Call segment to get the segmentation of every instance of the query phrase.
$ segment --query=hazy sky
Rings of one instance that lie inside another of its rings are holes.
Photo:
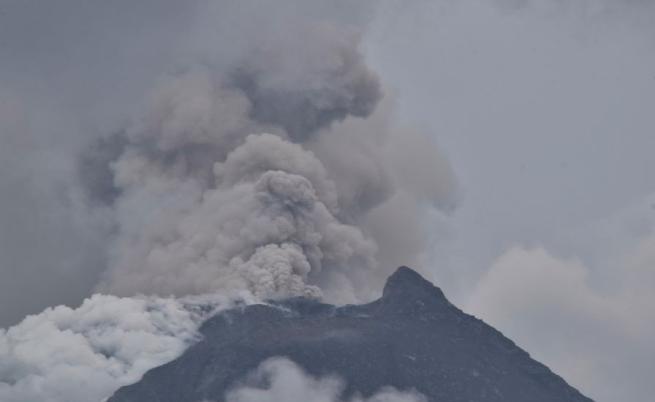
[[[591,397],[601,402],[647,402],[654,393],[655,349],[650,340],[655,337],[655,67],[655,4],[647,0],[452,0],[415,2],[392,1],[324,4],[285,1],[270,19],[291,13],[332,14],[338,19],[363,28],[362,48],[369,66],[381,77],[393,115],[405,126],[429,134],[449,161],[458,184],[457,205],[450,213],[434,211],[427,220],[426,235],[435,241],[422,267],[456,304],[488,321]],[[197,16],[198,0],[88,1],[0,0],[0,306],[0,327],[54,303],[75,304],[90,293],[101,275],[106,257],[104,216],[96,211],[83,216],[75,207],[80,200],[66,191],[76,185],[75,155],[95,138],[122,127],[161,74],[175,69],[197,53],[218,46],[229,59],[233,41],[253,38],[231,38],[228,30],[257,8],[257,1],[239,10],[239,19],[221,18],[225,26],[213,27],[210,15]]]
[[[655,282],[655,157],[655,6],[648,1],[542,1],[489,1],[388,3],[367,42],[373,63],[397,93],[403,120],[431,131],[453,164],[461,189],[460,204],[446,222],[433,256],[432,277],[462,306],[489,321],[598,401],[647,401],[655,391],[649,378],[655,370],[655,348],[651,345]]]
[[[494,7],[486,2],[466,1],[391,7],[370,41],[372,61],[385,77],[385,82],[398,91],[401,114],[409,123],[430,129],[454,165],[463,190],[461,201],[453,217],[458,239],[466,248],[467,258],[488,260],[502,249],[516,242],[556,246],[561,252],[574,251],[566,238],[582,226],[607,217],[655,191],[652,173],[655,167],[652,151],[655,147],[653,106],[655,102],[655,46],[654,7],[636,2],[607,1],[616,8],[594,10],[588,6],[598,2],[573,1],[569,6],[556,1],[534,1],[542,6],[511,9]]]

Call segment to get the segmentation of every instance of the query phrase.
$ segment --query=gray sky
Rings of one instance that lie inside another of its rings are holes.
[[[655,5],[645,0],[497,0],[383,2],[374,7],[362,4],[355,10],[345,1],[329,6],[302,6],[308,14],[332,14],[351,23],[367,25],[363,41],[365,56],[387,90],[386,102],[395,103],[394,115],[403,125],[431,135],[451,164],[459,185],[458,205],[451,213],[433,212],[426,229],[435,243],[426,257],[424,270],[459,305],[488,321],[597,401],[647,402],[655,389],[648,376],[655,371],[655,349],[649,341],[654,337],[655,237]],[[142,0],[109,2],[0,0],[0,293],[0,327],[14,323],[24,316],[56,303],[76,304],[93,290],[105,264],[107,225],[103,212],[84,210],[75,190],[75,154],[95,138],[120,128],[158,77],[200,50],[219,47],[230,58],[228,28],[211,26],[212,15],[195,16],[196,2]],[[282,15],[305,3],[289,1],[277,11]],[[237,13],[246,17],[251,10],[244,5]]]
[[[647,401],[655,391],[649,377],[654,372],[655,350],[649,341],[655,334],[651,324],[655,285],[654,233],[655,195],[655,113],[655,8],[648,2],[558,2],[554,1],[504,2],[497,7],[483,1],[446,2],[389,3],[368,39],[369,55],[387,83],[397,91],[400,114],[405,121],[431,131],[451,161],[461,186],[461,201],[446,223],[432,259],[432,276],[453,300],[497,327],[598,401]]]

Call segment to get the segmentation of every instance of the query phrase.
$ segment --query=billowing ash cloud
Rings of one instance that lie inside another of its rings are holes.
[[[227,300],[218,296],[180,299],[167,299],[147,297],[121,298],[115,296],[95,295],[84,301],[80,307],[73,309],[63,306],[48,309],[40,314],[28,317],[19,324],[6,330],[0,330],[0,399],[4,402],[26,402],[30,401],[53,402],[101,401],[110,396],[120,386],[137,381],[148,369],[174,359],[197,338],[196,329],[201,322],[219,308],[230,305]]]
[[[325,178],[325,172],[317,158],[296,145],[269,134],[249,136],[225,161],[214,166],[216,184],[204,190],[197,180],[185,178],[181,180],[132,169],[147,169],[147,161],[137,156],[117,162],[117,176],[124,184],[126,206],[119,205],[119,218],[126,222],[118,239],[117,257],[101,288],[114,293],[133,294],[137,292],[187,294],[238,288],[249,289],[258,297],[301,295],[319,296],[319,289],[304,284],[311,269],[320,270],[323,265],[373,267],[375,244],[364,236],[359,229],[339,222],[335,216],[334,184]],[[154,198],[157,202],[166,201],[152,217],[147,217],[145,222],[132,218],[136,214],[132,207],[140,208]]]
[[[373,10],[367,2],[321,5],[291,0],[280,2],[180,2],[146,0],[137,7],[125,0],[80,6],[79,0],[67,0],[56,7],[29,1],[8,4],[0,25],[8,46],[0,49],[0,56],[9,60],[0,67],[0,157],[0,222],[6,229],[0,235],[0,326],[16,323],[24,315],[61,302],[73,306],[97,290],[124,296],[145,293],[184,295],[235,287],[248,289],[261,297],[320,293],[335,302],[353,301],[379,289],[386,273],[401,263],[419,267],[426,244],[425,225],[419,218],[421,210],[451,206],[455,182],[448,162],[425,136],[394,126],[393,100],[386,96],[379,78],[367,65],[359,44]],[[58,35],[26,35],[25,24],[15,23],[39,15],[44,19],[38,25]],[[77,49],[64,55],[42,49]]]
[[[17,230],[2,230],[0,240],[0,316],[3,323],[52,303],[78,304],[88,297],[77,309],[60,306],[30,317],[0,333],[0,399],[4,402],[48,401],[85,402],[105,398],[119,386],[136,380],[148,369],[175,358],[196,337],[196,329],[209,312],[199,305],[209,302],[213,309],[230,305],[224,298],[238,296],[250,301],[301,295],[345,303],[370,297],[378,290],[388,271],[400,264],[416,264],[425,243],[418,211],[451,206],[455,184],[448,162],[424,136],[392,125],[392,100],[386,98],[378,76],[366,65],[360,46],[364,5],[342,11],[298,1],[260,2],[164,2],[139,6],[123,1],[82,6],[71,0],[52,10],[27,2],[9,10],[24,16],[44,15],[43,25],[61,34],[10,43],[38,61],[34,76],[18,60],[0,67],[0,90],[52,74],[44,88],[0,100],[1,126],[0,188],[9,195],[0,204],[0,223]],[[65,59],[50,60],[40,49],[78,48]],[[87,19],[76,25],[67,15],[78,9]],[[371,401],[397,400],[391,390]],[[83,132],[87,127],[102,127],[103,136]],[[0,24],[2,32],[20,31],[20,27]],[[140,108],[134,106],[137,92],[144,98]],[[249,393],[235,391],[234,399]]]
[[[113,212],[116,233],[111,239],[108,267],[96,290],[126,296],[141,293],[178,296],[232,289],[246,289],[259,298],[303,295],[320,298],[323,289],[338,301],[351,301],[366,294],[354,294],[358,279],[376,271],[377,233],[393,229],[370,213],[395,197],[403,199],[405,209],[443,205],[452,197],[453,183],[449,167],[422,136],[398,131],[380,117],[371,116],[383,93],[378,78],[365,64],[358,47],[358,35],[337,24],[303,19],[291,27],[282,27],[289,34],[259,35],[229,59],[197,63],[161,78],[141,111],[122,132],[94,144],[80,159],[82,181],[91,203]],[[420,236],[419,224],[408,224],[403,236]],[[415,249],[394,248],[397,256],[415,255]],[[416,156],[428,161],[435,170],[424,172],[423,162],[414,162]]]
[[[227,402],[263,402],[270,401],[303,402],[309,401],[322,402],[337,402],[341,401],[356,402],[425,402],[426,398],[418,392],[410,391],[401,392],[391,387],[384,388],[368,398],[357,396],[350,398],[343,398],[344,385],[343,381],[336,377],[315,378],[305,372],[297,365],[288,359],[280,358],[272,358],[262,363],[258,369],[254,371],[244,385],[228,393]]]
[[[320,128],[349,116],[366,117],[373,111],[381,95],[378,79],[365,65],[356,45],[359,41],[357,36],[344,31],[339,27],[325,24],[302,27],[307,22],[301,21],[301,26],[294,28],[296,35],[285,37],[282,43],[264,37],[246,58],[237,65],[231,74],[229,85],[237,88],[245,94],[250,103],[250,115],[255,121],[281,127],[293,139],[302,140]]]

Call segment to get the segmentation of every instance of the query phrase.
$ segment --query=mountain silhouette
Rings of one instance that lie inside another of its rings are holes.
[[[368,304],[338,307],[303,298],[295,298],[264,305],[252,305],[223,312],[208,320],[201,328],[202,339],[176,360],[147,372],[140,382],[119,389],[107,402],[171,402],[224,401],[226,392],[239,384],[266,359],[277,356],[289,358],[313,376],[339,375],[346,385],[343,397],[358,394],[368,397],[387,385],[402,390],[414,389],[434,402],[574,402],[591,401],[496,330],[475,317],[466,314],[450,303],[441,291],[410,268],[402,267],[388,278],[381,298]]]

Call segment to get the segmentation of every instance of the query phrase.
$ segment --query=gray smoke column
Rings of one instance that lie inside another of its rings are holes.
[[[12,83],[37,82],[47,75],[49,102],[32,102],[38,95],[4,93],[0,101],[0,166],[0,187],[3,191],[0,220],[7,225],[0,235],[0,298],[4,298],[0,319],[13,319],[53,303],[68,303],[28,317],[0,333],[0,399],[4,402],[83,402],[103,400],[121,386],[138,380],[145,371],[176,358],[196,338],[198,326],[213,312],[238,300],[245,303],[302,295],[342,303],[372,298],[390,271],[402,263],[416,266],[427,243],[420,218],[429,210],[450,208],[455,186],[449,163],[425,136],[393,125],[393,102],[384,93],[379,77],[367,67],[360,45],[368,6],[339,1],[323,6],[301,1],[200,1],[88,2],[65,0],[55,8],[29,1],[11,4],[10,11],[43,16],[43,24],[61,36],[41,34],[33,57],[44,62],[24,62],[38,72],[31,76],[19,57],[0,67],[0,90]],[[124,123],[94,122],[94,115],[81,114],[89,125],[120,127],[95,137],[64,125],[81,109],[66,106],[93,103],[98,98],[112,109],[98,114],[105,117],[131,110]],[[51,61],[41,49],[79,49]],[[286,371],[303,382],[305,373],[274,366],[261,368],[269,373]],[[404,400],[407,395],[388,389],[377,400]],[[10,21],[5,21],[0,33],[23,32]],[[234,398],[247,397],[253,393],[242,389]],[[145,100],[137,107],[136,92]],[[0,47],[0,55],[13,54]]]
[[[297,296],[321,297],[323,293],[340,302],[366,297],[364,284],[379,270],[377,252],[380,246],[414,262],[415,247],[380,244],[378,240],[396,241],[386,231],[403,230],[405,238],[422,237],[415,216],[400,224],[389,216],[398,213],[383,207],[389,202],[417,216],[419,207],[445,206],[452,198],[453,180],[447,163],[422,136],[395,130],[384,116],[373,114],[383,94],[378,77],[367,67],[359,48],[359,34],[347,26],[321,20],[294,19],[292,24],[260,27],[254,41],[241,41],[229,56],[193,63],[161,78],[132,122],[118,134],[97,143],[81,156],[82,178],[90,203],[113,214],[116,233],[111,237],[108,267],[96,290],[128,297],[139,293],[179,296],[245,288],[258,298]]]

